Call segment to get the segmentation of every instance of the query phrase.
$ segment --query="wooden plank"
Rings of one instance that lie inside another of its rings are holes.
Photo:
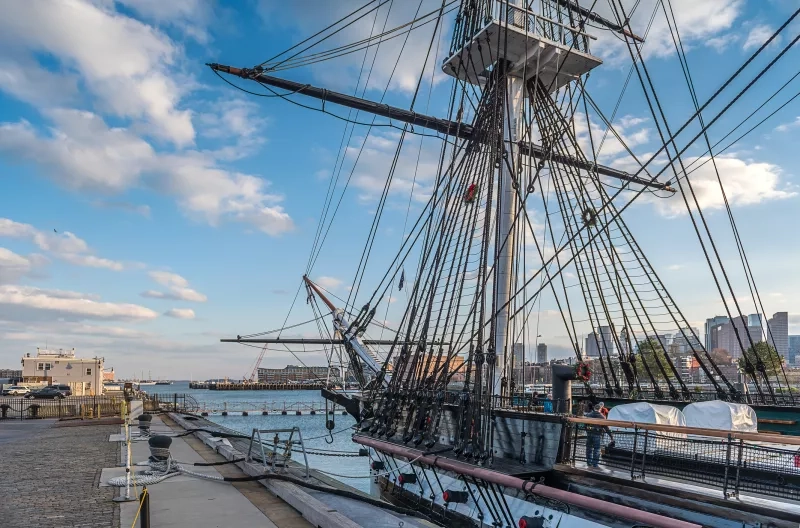
[[[758,418],[758,424],[765,424],[788,425],[796,425],[798,420],[786,420],[774,419]]]

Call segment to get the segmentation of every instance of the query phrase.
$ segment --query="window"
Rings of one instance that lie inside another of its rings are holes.
[[[51,363],[45,363],[45,370],[52,370],[52,368],[53,368]]]
[[[38,363],[37,370],[44,370],[44,363]]]
[[[92,374],[92,370],[91,368],[87,368],[86,371],[86,375],[90,375]]]

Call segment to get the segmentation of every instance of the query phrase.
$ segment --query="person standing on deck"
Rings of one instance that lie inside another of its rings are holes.
[[[586,457],[587,465],[591,467],[599,467],[600,449],[602,438],[604,432],[608,433],[611,440],[610,446],[614,445],[614,439],[610,430],[607,426],[587,425],[586,428],[587,433],[586,448]],[[606,419],[606,415],[601,411],[605,408],[603,402],[599,402],[594,406],[593,410],[585,415],[585,418]]]
[[[552,399],[550,394],[547,394],[543,402],[543,409],[545,413],[552,413],[553,411],[553,404]]]

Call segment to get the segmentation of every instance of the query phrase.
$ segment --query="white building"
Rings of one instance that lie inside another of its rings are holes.
[[[49,350],[37,348],[37,355],[26,354],[22,359],[22,373],[23,381],[29,383],[42,382],[46,384],[66,384],[70,386],[73,395],[87,395],[102,394],[104,359],[100,358],[81,359],[75,357],[75,350]]]

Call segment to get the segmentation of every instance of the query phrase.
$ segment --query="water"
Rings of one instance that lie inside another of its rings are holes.
[[[327,417],[323,412],[316,415],[304,414],[299,416],[292,414],[283,415],[271,413],[267,416],[252,414],[248,416],[208,416],[209,420],[225,427],[248,435],[252,434],[253,429],[278,429],[299,427],[308,449],[331,450],[357,453],[360,446],[351,441],[351,428],[355,423],[355,419],[348,415],[341,415],[341,408],[337,408],[337,414]],[[186,394],[195,398],[202,408],[204,404],[216,407],[225,402],[229,403],[233,409],[237,405],[250,404],[256,409],[266,405],[270,408],[281,407],[284,402],[288,405],[298,402],[309,405],[314,404],[317,408],[324,407],[325,401],[318,390],[312,391],[213,391],[205,389],[188,389],[189,382],[183,381],[172,385],[156,386],[146,386],[142,389],[149,394]],[[308,462],[312,468],[325,472],[363,477],[367,477],[369,472],[367,457],[351,457],[308,455]],[[369,492],[370,478],[347,478],[331,475],[334,478],[363,491]],[[325,426],[327,418],[335,420],[333,443],[327,444],[331,439]],[[297,462],[302,462],[302,454],[296,453],[292,455]]]

